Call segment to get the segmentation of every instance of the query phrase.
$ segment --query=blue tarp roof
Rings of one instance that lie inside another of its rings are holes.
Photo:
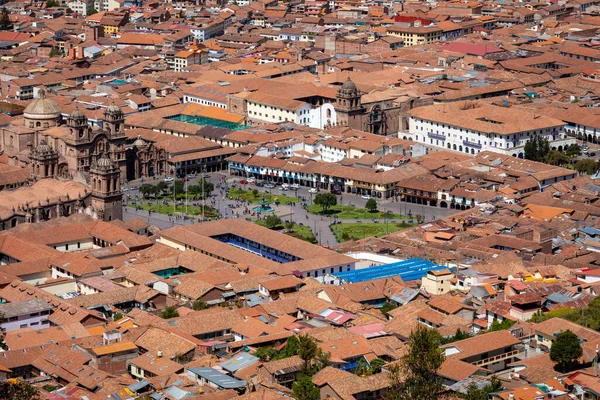
[[[334,273],[333,275],[347,282],[360,282],[397,276],[401,277],[405,281],[417,280],[426,275],[428,271],[440,270],[447,268],[444,266],[440,266],[421,258],[415,258],[413,259],[356,270],[338,273]]]

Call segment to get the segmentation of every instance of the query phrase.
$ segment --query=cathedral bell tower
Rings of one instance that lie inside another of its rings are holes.
[[[105,111],[104,114],[104,128],[108,133],[110,138],[116,137],[124,135],[124,115],[120,108],[112,103]]]
[[[363,113],[364,109],[361,104],[361,95],[359,90],[349,77],[337,91],[335,107],[337,118],[337,124],[342,126],[357,125],[350,122]]]
[[[122,194],[120,186],[120,168],[109,158],[103,156],[93,163],[90,169],[89,178],[92,191],[92,206],[97,213],[98,219],[109,221],[116,219],[122,220]]]
[[[89,140],[89,133],[88,120],[84,113],[80,110],[77,107],[69,116],[67,119],[67,126],[69,130],[69,134],[73,140],[80,141],[84,141]]]
[[[57,152],[53,149],[43,140],[42,140],[37,147],[30,152],[29,156],[31,168],[31,177],[35,180],[46,178],[54,178],[58,173],[58,161],[59,157]]]

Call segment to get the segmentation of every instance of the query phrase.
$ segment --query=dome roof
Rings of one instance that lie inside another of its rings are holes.
[[[53,152],[52,148],[45,142],[47,141],[42,140],[36,148],[35,151],[40,154],[49,153]]]
[[[106,111],[105,109],[105,114],[112,113],[121,113],[121,109],[116,105],[114,103],[107,107]]]
[[[82,119],[86,118],[85,115],[80,109],[76,108],[70,115],[70,118],[75,119]]]
[[[92,163],[92,169],[101,170],[110,170],[117,166],[113,162],[109,157],[103,156],[101,158]]]
[[[98,160],[97,159],[96,166],[99,168],[112,168],[113,164],[113,162],[110,158],[106,157],[103,157]]]
[[[357,88],[353,81],[352,81],[349,76],[346,81],[343,83],[342,88],[344,90],[357,90]]]
[[[32,119],[56,119],[61,117],[61,112],[60,108],[57,103],[50,99],[45,98],[45,95],[43,91],[40,91],[40,97],[34,100],[27,105],[23,112],[25,118]]]

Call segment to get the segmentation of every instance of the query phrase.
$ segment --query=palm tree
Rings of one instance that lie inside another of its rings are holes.
[[[304,362],[304,371],[307,371],[311,362],[316,356],[318,353],[319,348],[318,347],[315,339],[312,338],[307,335],[299,335],[299,347],[298,354]]]

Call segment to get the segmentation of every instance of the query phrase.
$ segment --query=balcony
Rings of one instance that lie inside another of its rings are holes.
[[[482,148],[482,145],[478,143],[470,142],[470,141],[465,139],[464,141],[463,139],[463,144],[466,146],[468,146],[480,149]]]
[[[429,132],[428,135],[429,138],[440,140],[446,140],[446,136],[444,135],[431,132]]]
[[[476,366],[482,366],[509,359],[515,356],[519,353],[519,350],[512,350],[512,351],[505,353],[474,362],[472,364]]]

